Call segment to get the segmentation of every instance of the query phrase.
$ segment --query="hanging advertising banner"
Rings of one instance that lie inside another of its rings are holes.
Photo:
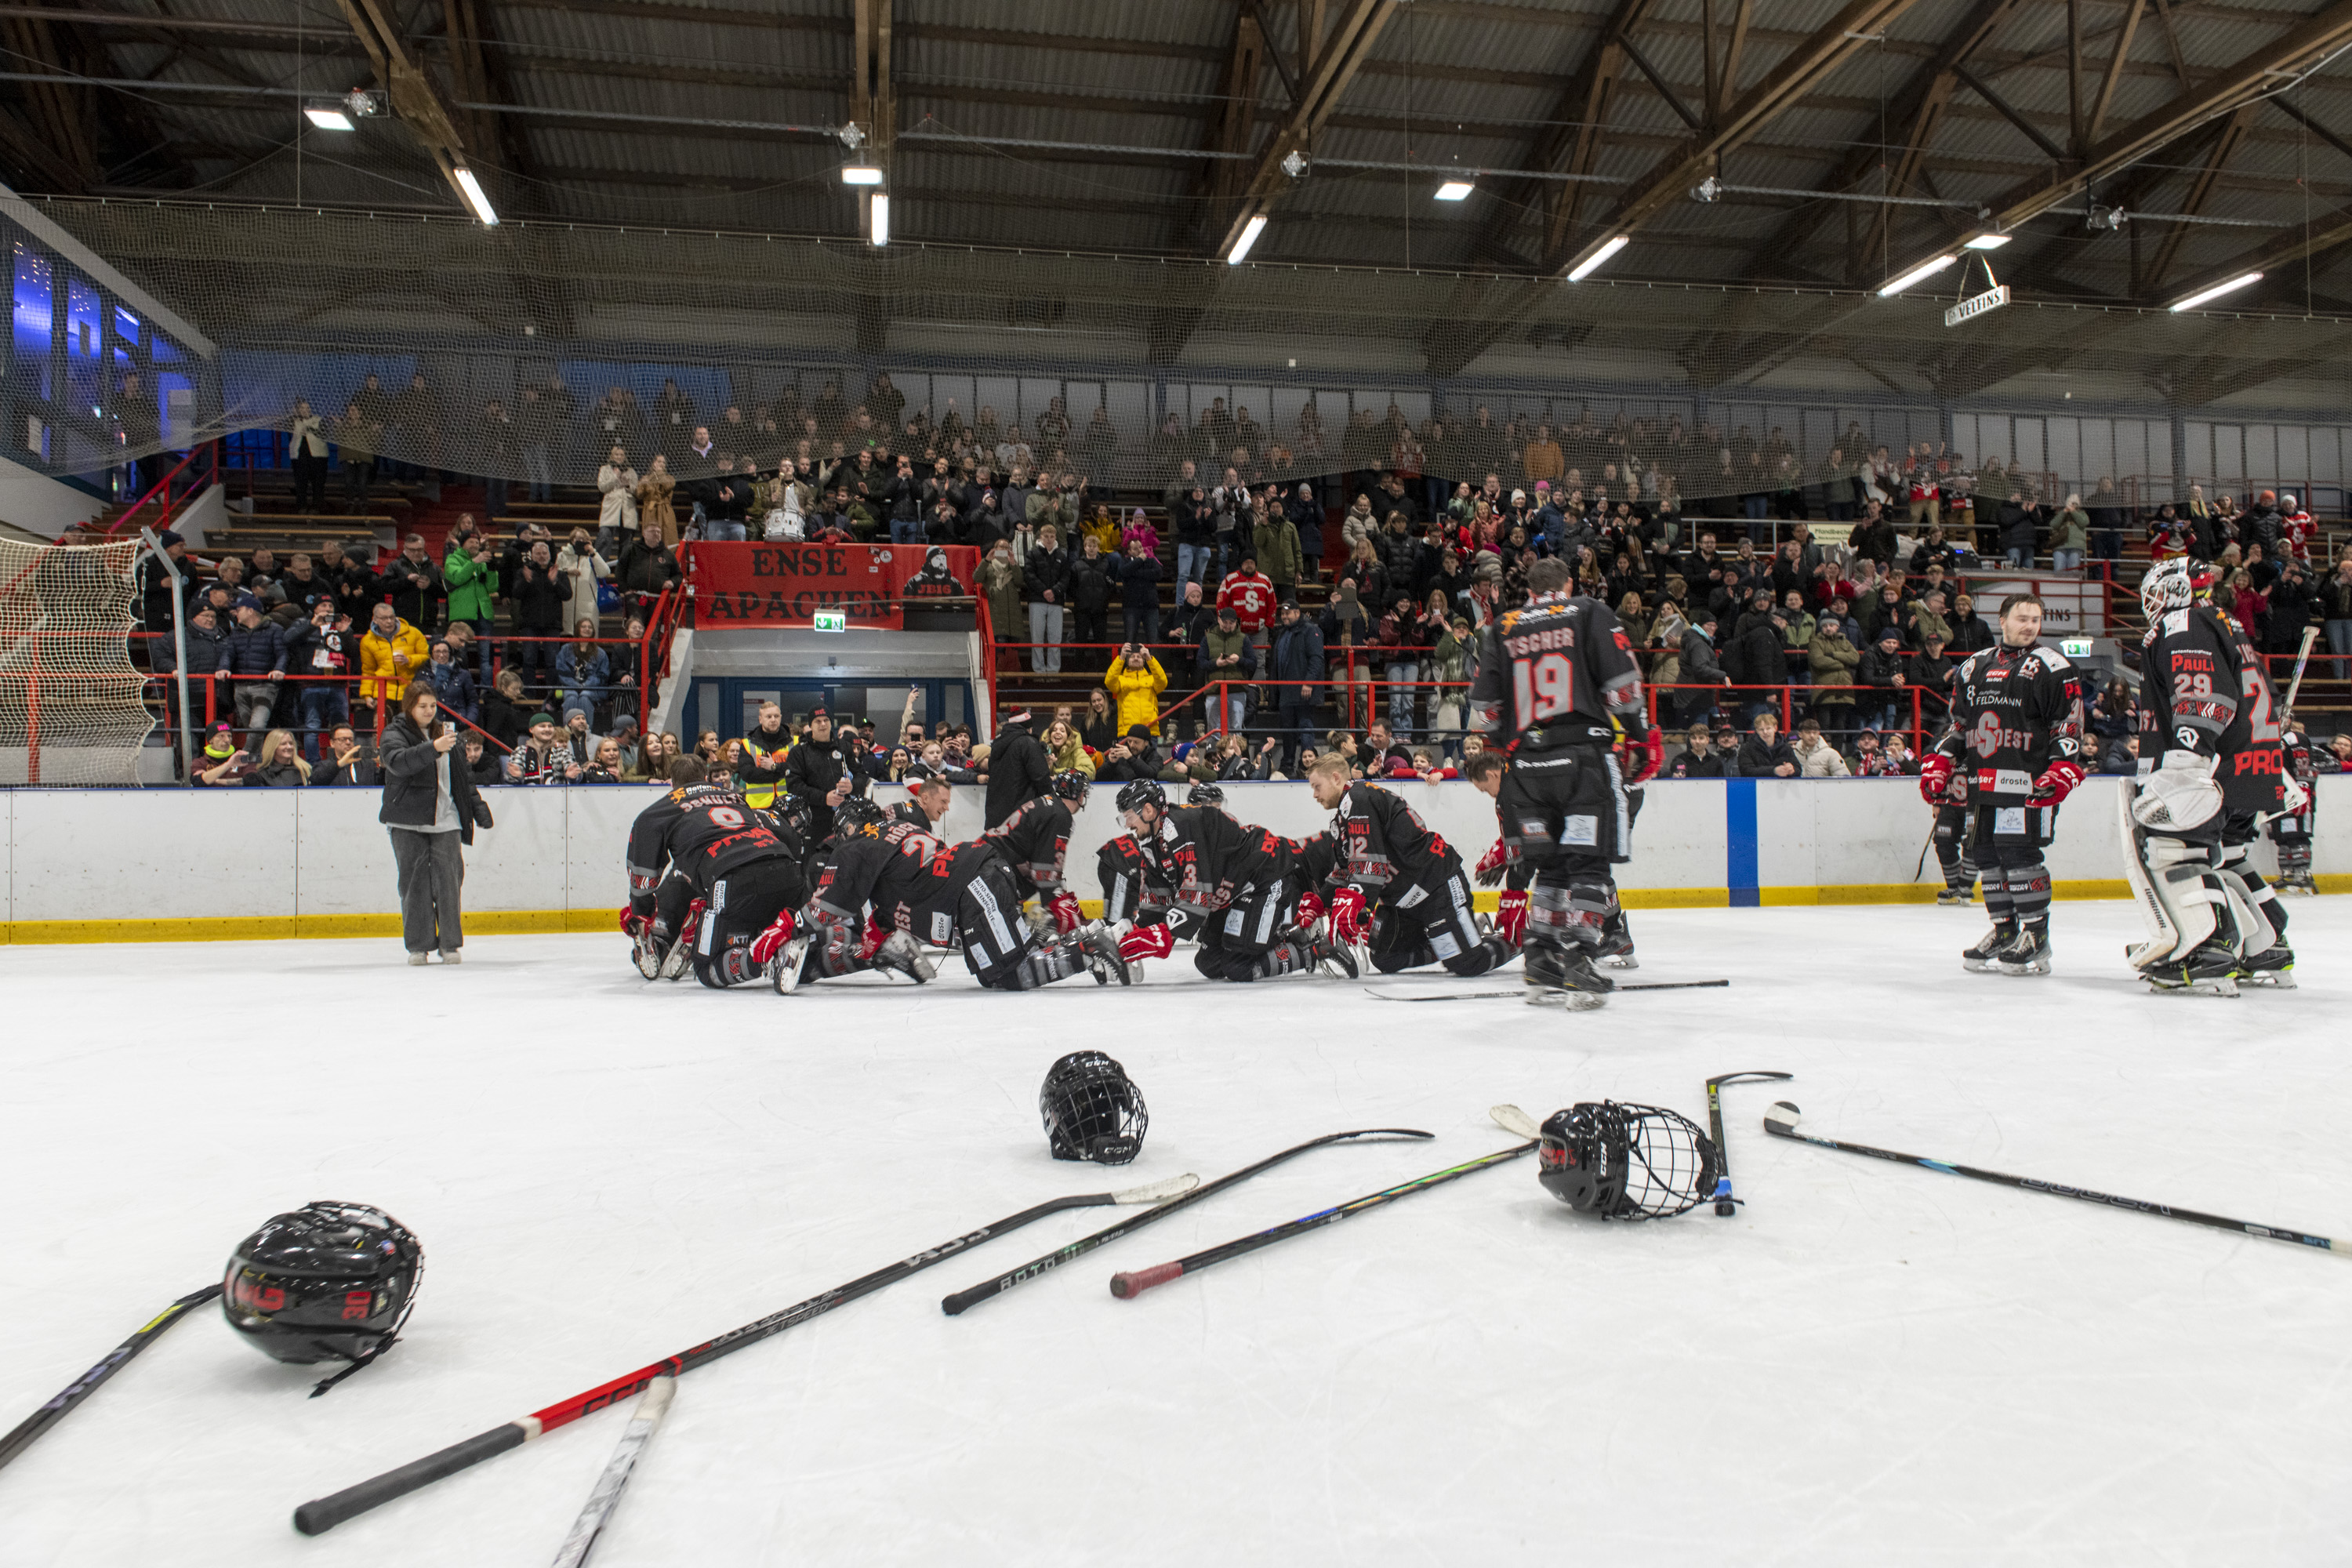
[[[953,546],[705,542],[681,547],[695,595],[698,624],[706,627],[751,626],[816,627],[822,615],[825,629],[901,628],[907,601],[968,599],[981,556],[974,547]]]

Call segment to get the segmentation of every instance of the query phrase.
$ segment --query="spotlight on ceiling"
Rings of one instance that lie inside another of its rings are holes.
[[[841,168],[841,179],[845,184],[855,186],[880,186],[884,181],[884,171],[877,165],[862,163],[851,163]]]
[[[306,117],[315,128],[324,131],[349,132],[357,129],[341,107],[329,104],[306,106],[303,111]]]
[[[1455,179],[1442,183],[1434,194],[1436,200],[1450,202],[1458,202],[1465,199],[1475,188],[1473,181]]]

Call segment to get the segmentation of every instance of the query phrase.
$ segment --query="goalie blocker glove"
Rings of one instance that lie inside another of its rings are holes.
[[[270,1219],[238,1246],[227,1264],[221,1300],[225,1318],[244,1341],[277,1361],[303,1365],[341,1359],[350,1364],[312,1390],[316,1397],[392,1347],[413,1308],[423,1269],[422,1246],[413,1233],[383,1212],[367,1205],[321,1200]]]
[[[1039,1108],[1051,1154],[1057,1160],[1084,1160],[1112,1166],[1131,1163],[1139,1152],[1149,1121],[1142,1094],[1116,1060],[1097,1050],[1067,1054],[1052,1064],[1039,1093]]]

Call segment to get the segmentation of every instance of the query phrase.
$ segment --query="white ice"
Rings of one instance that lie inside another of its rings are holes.
[[[629,1564],[1154,1563],[2342,1563],[2352,1559],[2352,1268],[2335,1256],[1768,1140],[1759,1117],[1782,1094],[1803,1106],[1809,1131],[2340,1237],[2352,1237],[2346,1015],[2352,900],[2294,905],[2303,989],[2228,1000],[2147,997],[2120,966],[2128,904],[2060,904],[2050,979],[1965,975],[1956,960],[1982,915],[1926,907],[1637,912],[1646,980],[1729,976],[1729,989],[1632,995],[1573,1016],[1501,1001],[1393,1005],[1333,978],[1213,989],[1178,954],[1136,988],[981,994],[956,963],[929,989],[821,985],[793,999],[639,982],[619,935],[476,939],[461,969],[407,969],[390,941],[0,949],[9,1020],[0,1184],[0,1428],[30,1411],[172,1299],[215,1279],[230,1247],[267,1215],[317,1197],[376,1203],[421,1233],[430,1268],[406,1343],[322,1399],[305,1398],[317,1372],[266,1362],[208,1310],[174,1330],[0,1475],[0,1565],[384,1563],[530,1568],[549,1561],[625,1422],[606,1411],[310,1541],[290,1530],[291,1509],[1055,1194],[1238,1166],[1327,1131],[1403,1123],[1436,1141],[1318,1151],[952,1321],[936,1303],[1124,1212],[1064,1214],[688,1376],[595,1560]],[[1602,1226],[1556,1205],[1518,1161],[1121,1302],[1107,1279],[1508,1144],[1484,1112],[1609,1097],[1704,1111],[1706,1077],[1751,1068],[1793,1071],[1793,1083],[1725,1091],[1739,1215]],[[1124,1173],[1049,1161],[1034,1103],[1046,1065],[1081,1045],[1107,1047],[1149,1094],[1148,1148]]]

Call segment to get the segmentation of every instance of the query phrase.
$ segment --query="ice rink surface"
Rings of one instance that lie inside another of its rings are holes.
[[[393,941],[0,949],[9,1019],[0,1182],[0,1427],[28,1413],[173,1298],[205,1284],[261,1219],[316,1197],[378,1204],[422,1236],[428,1276],[404,1343],[320,1400],[314,1371],[268,1363],[206,1310],[166,1336],[0,1475],[0,1566],[377,1563],[529,1568],[549,1562],[626,1420],[606,1411],[310,1541],[290,1530],[291,1509],[1053,1195],[1234,1168],[1326,1131],[1402,1123],[1438,1140],[1314,1152],[952,1321],[937,1301],[1130,1211],[1069,1212],[688,1375],[596,1556],[598,1564],[1473,1563],[1519,1555],[1634,1563],[2342,1563],[2352,1560],[2352,1270],[2342,1258],[1768,1140],[1759,1117],[1780,1094],[1803,1106],[1809,1131],[2331,1235],[2352,1237],[2351,900],[2294,905],[2303,989],[2229,1000],[2146,997],[2117,956],[2137,922],[2126,903],[2057,906],[2057,973],[2043,981],[1963,974],[1956,959],[1983,916],[1922,906],[1636,913],[1645,980],[1730,977],[1730,989],[1629,995],[1581,1016],[1495,1001],[1400,1006],[1328,977],[1212,988],[1180,952],[1133,989],[979,994],[955,962],[933,986],[821,985],[791,999],[638,981],[620,935],[476,939],[461,969],[406,969]],[[1122,1302],[1107,1279],[1508,1144],[1484,1112],[1617,1097],[1705,1115],[1704,1079],[1756,1068],[1797,1077],[1725,1091],[1740,1215],[1605,1226],[1566,1210],[1519,1160]],[[1150,1098],[1148,1147],[1123,1173],[1049,1161],[1034,1103],[1047,1064],[1083,1045],[1118,1056]]]

